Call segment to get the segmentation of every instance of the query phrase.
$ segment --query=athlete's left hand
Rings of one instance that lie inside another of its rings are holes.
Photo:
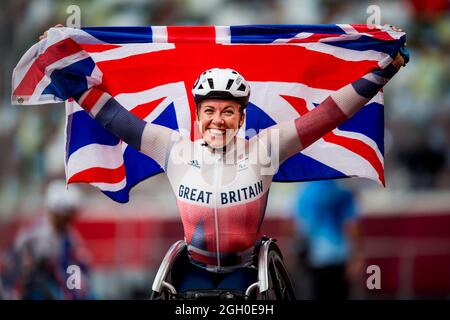
[[[46,38],[48,34],[48,30],[47,29],[44,33],[39,36],[39,40],[42,40]],[[58,24],[53,27],[56,28],[64,27],[64,25],[60,24]]]
[[[395,66],[399,69],[403,66],[407,66],[406,65],[409,61],[410,54],[406,47],[402,47],[397,55],[394,59],[392,63]],[[389,29],[396,32],[403,32],[403,29],[397,27],[392,25],[387,25],[387,24],[382,27],[385,29]]]

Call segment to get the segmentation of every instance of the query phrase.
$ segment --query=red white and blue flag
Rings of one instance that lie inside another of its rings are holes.
[[[31,105],[66,101],[67,120],[66,133],[66,174],[68,183],[83,182],[96,186],[116,202],[128,202],[130,189],[142,180],[162,172],[158,164],[108,132],[91,118],[71,97],[78,96],[92,86],[98,86],[109,93],[131,112],[145,120],[177,130],[194,139],[195,104],[191,92],[194,82],[203,71],[214,67],[235,69],[247,79],[251,87],[251,95],[242,136],[247,129],[260,130],[277,123],[294,119],[311,110],[332,93],[374,69],[388,65],[405,41],[405,34],[373,26],[343,24],[339,25],[284,25],[185,27],[180,26],[134,27],[51,28],[48,37],[31,47],[18,63],[13,75],[13,104]],[[350,119],[301,152],[284,161],[273,181],[302,181],[356,176],[370,178],[384,185],[384,131],[383,94],[381,91]]]

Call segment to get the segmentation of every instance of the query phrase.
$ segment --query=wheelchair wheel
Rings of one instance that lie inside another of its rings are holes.
[[[266,265],[268,276],[268,289],[260,293],[257,298],[265,300],[296,300],[295,293],[291,282],[283,262],[281,253],[278,248],[274,242],[269,244],[267,259],[267,267]]]
[[[276,300],[295,300],[295,294],[292,287],[291,282],[281,259],[279,256],[275,256],[269,266],[269,272],[273,289],[274,295],[275,293]]]
[[[171,297],[169,292],[168,291],[164,291],[160,292],[152,291],[150,298],[150,300],[171,300]]]

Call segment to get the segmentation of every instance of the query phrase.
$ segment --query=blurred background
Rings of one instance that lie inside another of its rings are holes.
[[[381,24],[391,24],[406,30],[411,62],[385,88],[385,173],[388,187],[383,188],[373,182],[362,179],[348,179],[342,183],[352,191],[356,205],[359,238],[363,262],[351,284],[353,298],[413,299],[418,298],[450,298],[450,6],[447,0],[364,1],[348,0],[250,0],[246,1],[204,0],[102,0],[93,1],[6,0],[0,6],[0,105],[0,258],[6,257],[21,230],[44,214],[45,189],[51,179],[64,178],[64,106],[60,104],[32,107],[11,106],[10,99],[12,70],[25,52],[46,29],[59,23],[65,24],[69,14],[65,11],[69,5],[78,5],[81,10],[81,26],[203,25],[365,23],[370,14],[366,11],[369,5],[379,5]],[[123,299],[148,297],[155,272],[170,244],[182,236],[182,229],[172,193],[165,175],[159,175],[141,183],[132,191],[130,203],[122,205],[113,202],[93,187],[81,185],[83,197],[80,215],[76,218],[75,227],[83,239],[90,254],[91,286],[99,299]],[[276,184],[272,187],[263,232],[278,239],[283,250],[290,273],[295,281],[301,298],[310,297],[298,256],[301,227],[296,227],[299,194],[306,187],[302,184]],[[381,271],[381,289],[368,289],[366,267],[377,264]]]

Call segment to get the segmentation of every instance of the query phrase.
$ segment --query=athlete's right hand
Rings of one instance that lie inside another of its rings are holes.
[[[47,37],[48,31],[47,29],[43,34],[39,36],[39,40],[45,39]],[[64,27],[64,25],[60,24],[58,24],[53,27],[56,28]]]

